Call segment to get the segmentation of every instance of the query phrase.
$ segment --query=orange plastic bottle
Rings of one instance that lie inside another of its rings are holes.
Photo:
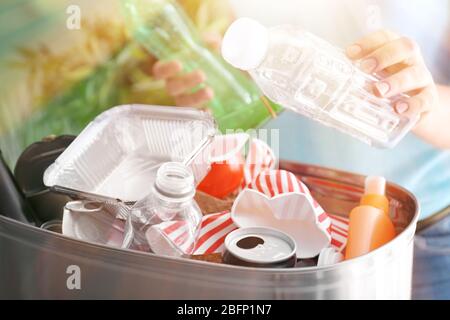
[[[367,253],[383,245],[393,239],[396,235],[395,228],[389,216],[389,202],[385,195],[385,188],[386,182],[384,178],[370,176],[366,178],[365,187],[365,193],[360,202],[360,205],[352,210],[349,216],[350,220],[348,234],[347,244],[345,254],[345,259],[350,259]]]

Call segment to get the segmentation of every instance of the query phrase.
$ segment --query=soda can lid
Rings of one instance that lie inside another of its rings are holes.
[[[228,234],[225,240],[225,247],[228,252],[240,260],[251,263],[260,264],[269,264],[278,263],[289,259],[296,255],[296,243],[290,236],[276,229],[264,227],[250,227],[237,229]]]

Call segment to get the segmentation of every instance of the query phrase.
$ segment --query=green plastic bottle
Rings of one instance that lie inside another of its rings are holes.
[[[214,98],[208,105],[219,125],[219,129],[223,132],[227,129],[241,129],[245,130],[258,127],[270,118],[273,114],[280,111],[281,107],[266,101],[255,84],[241,72],[227,64],[222,58],[208,50],[203,44],[191,21],[175,1],[168,0],[123,0],[128,25],[134,39],[160,60],[178,60],[182,62],[186,73],[200,68],[207,76],[206,84],[214,90]]]

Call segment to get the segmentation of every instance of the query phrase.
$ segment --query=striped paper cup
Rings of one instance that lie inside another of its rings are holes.
[[[227,234],[236,229],[236,227],[231,219],[230,213],[227,211],[204,216],[201,223],[199,234],[196,239],[188,236],[188,229],[185,222],[181,221],[170,221],[155,225],[149,228],[146,233],[146,237],[154,253],[163,255],[176,256],[180,256],[184,254],[189,254],[200,255],[221,252],[223,248],[224,240]]]

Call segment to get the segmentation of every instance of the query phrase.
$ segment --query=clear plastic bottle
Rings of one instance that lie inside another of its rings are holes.
[[[178,60],[182,62],[186,73],[200,68],[206,75],[206,82],[214,91],[214,98],[208,105],[217,121],[222,132],[226,129],[248,129],[257,127],[270,118],[272,112],[279,112],[281,108],[273,104],[265,105],[266,100],[262,100],[261,92],[255,84],[241,72],[227,65],[221,57],[213,53],[205,47],[190,20],[183,11],[173,0],[123,0],[125,12],[130,30],[134,39],[160,60]]]
[[[256,21],[248,18],[241,18],[234,22],[226,32],[222,47],[222,54],[226,61],[237,68],[248,71],[265,95],[277,103],[296,112],[316,120],[326,125],[340,130],[373,146],[390,148],[396,145],[418,120],[398,115],[392,107],[398,97],[390,100],[377,97],[373,91],[373,84],[379,79],[374,75],[366,74],[348,59],[342,50],[300,28],[293,26],[279,26],[268,29]]]
[[[202,217],[201,211],[194,199],[195,191],[194,177],[190,169],[181,163],[175,162],[166,162],[158,170],[155,182],[149,195],[135,204],[129,215],[125,230],[124,247],[141,250],[147,250],[159,255],[176,256],[188,255],[193,252],[198,235]]]

